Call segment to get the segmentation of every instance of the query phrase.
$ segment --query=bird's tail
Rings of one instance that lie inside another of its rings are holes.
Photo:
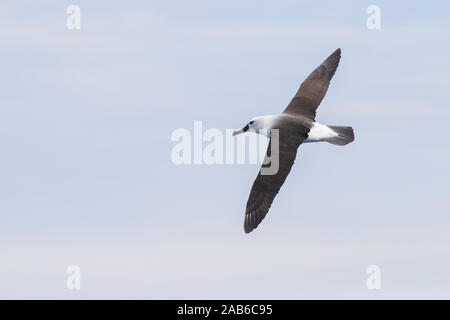
[[[345,145],[353,141],[354,139],[354,132],[352,127],[338,126],[327,126],[333,131],[338,134],[337,136],[330,138],[324,140],[328,142],[335,145]]]

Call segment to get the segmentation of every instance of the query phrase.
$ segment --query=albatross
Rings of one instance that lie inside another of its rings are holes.
[[[252,186],[245,211],[244,228],[245,233],[251,232],[262,222],[269,210],[275,197],[279,191],[290,171],[296,157],[297,149],[302,143],[323,141],[340,146],[348,144],[354,140],[354,133],[352,127],[324,125],[315,121],[316,111],[327,91],[330,81],[335,73],[341,59],[341,50],[338,48],[317,67],[301,84],[297,92],[285,110],[280,114],[255,117],[242,128],[233,131],[233,136],[246,132],[252,132],[265,135],[270,139],[263,166],[269,162],[272,142],[271,133],[274,128],[278,134],[278,171],[274,174],[264,174],[261,169]]]

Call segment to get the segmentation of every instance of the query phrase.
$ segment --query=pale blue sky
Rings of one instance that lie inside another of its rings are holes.
[[[445,298],[450,298],[450,210],[449,189],[450,83],[449,4],[444,1],[233,1],[126,1],[3,1],[0,5],[1,76],[0,115],[0,215],[0,298]],[[265,220],[256,231],[246,236],[242,229],[245,204],[259,167],[255,165],[174,166],[170,160],[170,134],[177,128],[193,129],[193,120],[202,120],[205,128],[238,128],[257,115],[282,112],[302,81],[336,47],[342,48],[342,61],[317,115],[321,123],[354,126],[356,141],[344,148],[321,143],[301,146],[293,169]],[[374,291],[366,289],[366,267],[372,263],[381,266],[382,290]],[[72,263],[81,266],[82,290],[66,290],[66,267]],[[81,31],[66,30],[66,6],[77,3],[81,9]],[[366,9],[371,3],[381,6],[381,31],[366,29]]]

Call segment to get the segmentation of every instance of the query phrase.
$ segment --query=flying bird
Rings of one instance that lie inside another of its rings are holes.
[[[316,111],[327,91],[331,79],[335,73],[341,59],[341,50],[338,48],[327,58],[305,79],[289,104],[281,114],[255,117],[242,128],[233,131],[233,136],[245,132],[253,132],[265,135],[270,139],[263,166],[271,159],[272,129],[278,129],[278,171],[274,174],[263,174],[261,169],[253,184],[245,210],[244,229],[245,233],[249,233],[257,227],[265,217],[269,210],[275,197],[279,191],[290,171],[296,157],[297,149],[302,143],[324,141],[336,145],[346,145],[354,140],[354,133],[352,127],[324,125],[315,121]]]

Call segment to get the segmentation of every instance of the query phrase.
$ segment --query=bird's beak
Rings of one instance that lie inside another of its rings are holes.
[[[245,132],[243,128],[239,129],[237,129],[233,131],[232,135],[235,136],[237,135]]]
[[[234,136],[248,131],[249,129],[249,124],[247,124],[247,125],[240,129],[238,129],[234,130],[232,135]]]

